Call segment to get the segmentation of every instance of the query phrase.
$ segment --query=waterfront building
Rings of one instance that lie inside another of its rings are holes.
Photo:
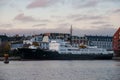
[[[18,48],[22,48],[23,46],[23,41],[18,41],[20,42],[12,42],[10,46],[11,46],[11,50],[14,50]]]
[[[40,42],[40,48],[46,50],[50,49],[49,48],[49,43],[47,42]]]
[[[87,44],[87,40],[84,36],[82,37],[76,36],[72,36],[72,46],[75,47],[79,47],[81,44],[86,45]]]
[[[70,39],[70,34],[66,33],[43,33],[41,34],[38,36],[39,35],[35,36],[33,36],[35,37],[31,40],[36,41],[40,44],[40,48],[43,49],[49,49],[49,42],[52,40],[60,40],[69,41]]]
[[[12,36],[8,37],[8,40],[10,43],[11,50],[15,50],[15,49],[23,47],[23,42],[25,38],[25,36],[20,36],[17,34],[14,36]]]
[[[61,39],[66,41],[70,40],[70,34],[68,33],[46,33],[42,34],[48,36],[50,40],[53,39]]]
[[[49,47],[48,43],[52,40],[62,40],[72,43],[71,45],[74,47],[78,47],[82,44],[83,45],[93,46],[97,46],[98,48],[102,48],[110,50],[112,50],[112,37],[110,36],[96,36],[86,35],[81,37],[79,36],[74,35],[70,36],[72,35],[68,33],[43,33],[39,35],[35,35],[31,37],[33,38],[29,39],[33,42],[38,42],[39,43],[41,48],[46,49],[48,49],[48,45]]]
[[[40,35],[33,35],[31,39],[31,41],[40,42],[41,42],[43,38],[43,34],[38,34]]]
[[[87,38],[87,44],[85,45],[92,46],[97,46],[99,48],[103,48],[108,50],[112,50],[112,36],[97,36],[86,35],[84,36],[86,40]]]
[[[40,34],[38,35],[34,35],[30,37],[23,41],[23,47],[27,48],[31,46],[31,44],[32,46],[34,42],[36,44],[40,47],[38,48],[44,49],[48,49],[49,45],[49,39],[48,41],[49,37],[44,35],[45,34]],[[47,39],[47,37],[48,37],[48,38]]]
[[[7,42],[9,38],[7,37],[9,36],[4,35],[0,35],[0,44],[3,42]]]
[[[40,48],[43,49],[49,49],[49,44],[50,40],[48,35],[47,34],[45,35],[44,36],[41,42],[40,43]]]
[[[114,56],[116,57],[120,57],[120,27],[115,33],[113,37],[113,49],[115,53]]]
[[[0,35],[0,56],[4,56],[2,55],[6,52],[7,53],[10,48],[10,46],[8,45],[10,45],[8,41],[8,37],[5,35]]]
[[[8,37],[9,42],[16,42],[23,41],[25,38],[25,36],[14,35],[16,36],[12,36]]]
[[[78,47],[80,43],[79,40],[80,40],[78,36],[72,36],[71,43],[72,46],[77,47]]]
[[[0,35],[0,49],[2,49],[4,45],[8,42],[8,36],[5,35]],[[1,51],[1,50],[0,50]]]
[[[41,42],[42,41],[44,36],[48,36],[50,42],[50,40],[62,40],[70,42],[71,40],[72,46],[77,47],[82,43],[82,44],[86,44],[87,43],[87,39],[86,41],[85,37],[81,37],[73,35],[72,37],[71,34],[67,33],[44,33],[40,34],[42,36],[40,37],[39,38],[39,42]],[[36,36],[36,41],[38,38],[38,36]],[[70,38],[71,38],[71,39],[70,40]],[[34,38],[34,40],[35,40],[35,39]],[[43,40],[43,42],[44,42],[44,41]]]

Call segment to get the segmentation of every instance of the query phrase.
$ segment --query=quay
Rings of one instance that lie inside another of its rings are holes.
[[[120,57],[114,57],[111,59],[116,60],[120,60]]]

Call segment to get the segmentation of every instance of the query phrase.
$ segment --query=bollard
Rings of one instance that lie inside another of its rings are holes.
[[[4,63],[7,64],[9,63],[9,58],[8,60],[9,55],[8,54],[4,54]]]

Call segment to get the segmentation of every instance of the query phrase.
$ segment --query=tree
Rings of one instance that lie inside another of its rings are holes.
[[[0,44],[0,56],[3,56],[3,54],[8,53],[9,53],[10,49],[10,43],[8,42],[4,42]]]

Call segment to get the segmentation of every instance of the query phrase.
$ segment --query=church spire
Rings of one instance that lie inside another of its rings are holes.
[[[70,34],[72,37],[72,24],[70,30]]]
[[[70,33],[70,43],[72,46],[72,26],[71,24]]]

